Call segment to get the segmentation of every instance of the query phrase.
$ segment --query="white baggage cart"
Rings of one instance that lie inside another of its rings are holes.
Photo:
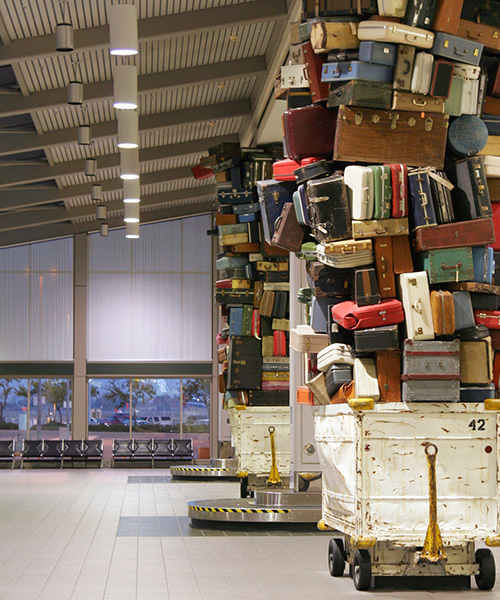
[[[490,546],[500,546],[499,523],[500,496],[498,471],[500,422],[497,400],[480,403],[371,403],[372,409],[364,410],[362,399],[357,399],[350,405],[315,406],[315,437],[323,473],[322,512],[325,525],[343,533],[344,537],[331,538],[329,546],[329,565],[332,576],[342,576],[347,561],[356,589],[369,590],[372,576],[448,576],[475,577],[479,589],[491,589],[495,581],[495,564],[492,552],[487,548],[475,549],[475,543],[481,541]]]

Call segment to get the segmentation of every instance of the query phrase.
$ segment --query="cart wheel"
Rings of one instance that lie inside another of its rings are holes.
[[[496,573],[494,556],[490,549],[484,548],[476,550],[475,559],[479,566],[479,574],[475,575],[476,586],[481,590],[488,590],[492,589],[495,583]]]
[[[354,552],[353,567],[353,581],[355,588],[359,591],[366,591],[370,588],[371,582],[371,562],[369,552],[365,549],[359,549]]]
[[[345,555],[343,541],[339,538],[331,538],[329,542],[328,553],[328,563],[330,575],[333,577],[339,577],[343,576],[344,571],[345,567]]]

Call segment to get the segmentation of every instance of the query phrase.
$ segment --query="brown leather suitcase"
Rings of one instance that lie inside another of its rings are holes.
[[[225,225],[234,224],[238,223],[238,216],[235,214],[216,214],[215,217],[215,224],[218,225]]]
[[[392,237],[388,236],[373,239],[375,260],[375,266],[380,293],[381,298],[395,298],[397,294],[396,291],[396,283],[394,274],[393,255],[393,239],[404,236],[396,236]]]
[[[363,306],[377,304],[380,302],[381,296],[379,291],[375,269],[371,268],[367,268],[365,269],[359,269],[355,271],[355,285],[354,300],[358,306]]]
[[[296,215],[295,208],[293,203],[286,203],[283,207],[281,214],[275,222],[275,229],[272,240],[272,245],[281,247],[293,252],[299,252],[304,238],[304,230],[298,222]]]
[[[265,290],[262,295],[259,307],[259,312],[261,317],[271,317],[273,312],[274,300],[275,292],[270,290]]]
[[[329,89],[329,84],[321,81],[321,77],[323,66],[326,59],[326,55],[316,54],[313,50],[310,42],[308,41],[301,45],[303,55],[306,68],[305,70],[306,76],[309,82],[310,92],[313,103],[325,101],[328,99]]]
[[[411,166],[433,166],[443,169],[449,116],[442,114],[417,113],[406,111],[388,111],[364,108],[341,106],[337,115],[334,149],[334,160],[375,163],[402,163]]]
[[[500,202],[500,178],[488,178],[487,181],[488,187],[490,194],[490,198],[491,202]]]
[[[320,105],[313,105],[285,111],[282,117],[282,122],[286,148],[288,157],[297,160],[313,156],[325,156],[330,159],[334,143],[337,110],[326,108]]]
[[[492,96],[486,96],[483,107],[483,114],[488,115],[500,115],[500,99]]]
[[[450,291],[437,290],[433,290],[430,295],[431,303],[432,316],[434,327],[434,332],[436,336],[447,335],[452,335],[455,331],[455,316],[453,296]]]
[[[387,351],[379,351],[375,352],[377,377],[379,386],[380,396],[379,402],[401,402],[401,354],[399,350],[389,350]]]
[[[462,7],[462,0],[438,0],[432,24],[432,29],[438,31],[444,32],[456,35],[459,25]]]
[[[413,272],[414,270],[412,255],[408,236],[392,236],[393,258],[393,265],[394,273],[399,274]]]
[[[417,252],[422,252],[428,250],[447,248],[453,248],[465,246],[482,246],[494,243],[495,239],[493,220],[490,218],[484,218],[445,224],[431,227],[423,227],[416,229],[413,233],[413,241],[414,247]]]

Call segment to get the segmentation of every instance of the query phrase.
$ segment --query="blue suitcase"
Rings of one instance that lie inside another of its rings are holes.
[[[393,68],[388,66],[366,63],[358,61],[351,61],[347,62],[324,63],[321,80],[327,83],[332,83],[353,80],[373,81],[383,83],[392,83],[393,77]]]
[[[233,189],[231,182],[222,183],[216,184],[216,191],[217,199],[220,204],[245,204],[252,203],[255,199],[253,191],[249,190],[239,190]]]
[[[481,118],[485,124],[487,128],[489,136],[490,135],[496,136],[500,135],[500,115],[491,115],[483,114]]]
[[[230,312],[229,336],[242,336],[243,320],[243,306],[239,307],[231,307]]]
[[[242,214],[238,214],[238,219],[239,223],[244,223],[255,222],[260,220],[260,216],[259,213],[244,213]]]
[[[280,215],[285,203],[293,201],[292,195],[296,188],[295,183],[273,180],[257,181],[257,191],[261,209],[263,230],[265,239],[270,245],[275,229],[275,223]]]
[[[260,212],[260,204],[258,202],[254,202],[247,204],[235,205],[232,212],[237,215],[242,214],[252,213],[256,213]]]
[[[440,32],[435,32],[434,43],[430,51],[432,54],[456,61],[477,66],[479,65],[484,45],[480,43],[446,33]]]
[[[434,206],[430,181],[430,177],[426,169],[416,169],[409,172],[408,179],[413,218],[413,228],[438,225]]]
[[[373,41],[361,41],[359,48],[359,61],[373,64],[394,67],[397,59],[397,45],[393,44]]]
[[[298,188],[293,194],[293,201],[297,219],[298,223],[306,226],[310,226],[310,222],[307,205],[307,198],[305,185],[301,184]]]
[[[495,385],[491,384],[483,387],[460,387],[460,402],[470,402],[481,403],[488,399],[492,399],[496,398]]]
[[[472,251],[474,270],[474,281],[487,284],[492,284],[495,267],[494,252],[493,248],[485,246],[485,247],[479,246],[481,247],[473,247]]]

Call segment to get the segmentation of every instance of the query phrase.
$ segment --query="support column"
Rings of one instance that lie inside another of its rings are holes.
[[[87,360],[87,287],[88,237],[86,233],[81,233],[74,236],[74,319],[73,323],[74,333],[74,374],[72,420],[72,439],[86,439],[88,435],[88,392],[86,368]]]

